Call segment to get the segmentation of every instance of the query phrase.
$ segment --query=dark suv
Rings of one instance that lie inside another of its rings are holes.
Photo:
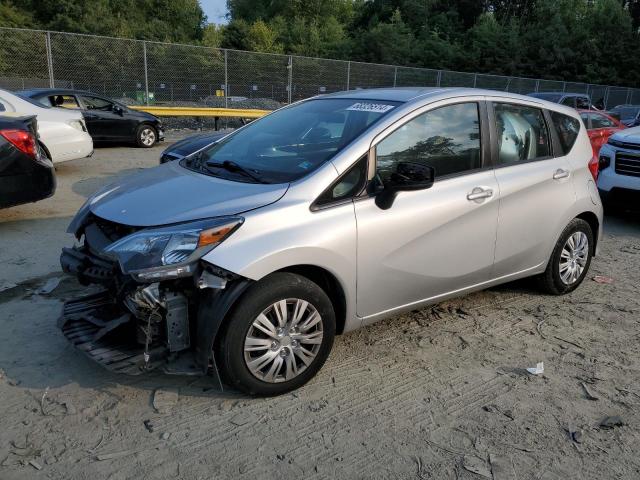
[[[65,89],[34,89],[17,92],[18,94],[33,99],[46,106],[82,110],[89,133],[95,142],[134,142],[138,147],[148,148],[160,141],[164,140],[164,132],[160,119],[148,113],[131,109],[116,101],[90,92]]]
[[[564,105],[577,109],[585,110],[589,110],[593,108],[593,105],[590,96],[585,94],[558,92],[536,92],[528,94],[529,96]]]

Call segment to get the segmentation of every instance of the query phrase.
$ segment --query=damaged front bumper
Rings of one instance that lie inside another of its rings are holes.
[[[112,238],[103,238],[89,226],[84,231],[84,244],[62,250],[61,265],[64,271],[77,277],[83,285],[98,285],[98,292],[65,302],[58,326],[71,344],[90,358],[109,370],[130,375],[138,375],[155,369],[171,374],[196,375],[217,374],[213,346],[218,330],[230,308],[250,284],[249,280],[203,262],[196,263],[186,276],[170,280],[142,281],[134,275],[124,275],[117,263],[98,253]]]

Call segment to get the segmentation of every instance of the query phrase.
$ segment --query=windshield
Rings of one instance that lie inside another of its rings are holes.
[[[270,183],[287,183],[303,177],[319,167],[396,106],[398,102],[374,100],[334,99],[327,98],[307,101],[289,108],[285,108],[252,123],[236,133],[183,162],[185,167],[207,174],[245,182]]]

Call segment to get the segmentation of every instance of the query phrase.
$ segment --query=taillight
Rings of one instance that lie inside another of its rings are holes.
[[[7,140],[22,152],[34,158],[37,158],[37,145],[35,137],[29,132],[22,130],[12,130],[9,129],[5,130],[0,130],[0,135]]]
[[[594,154],[588,163],[588,167],[593,177],[594,181],[597,180],[599,171],[599,163],[598,159]]]

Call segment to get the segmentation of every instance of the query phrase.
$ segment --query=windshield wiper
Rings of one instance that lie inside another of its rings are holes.
[[[247,169],[234,162],[229,160],[226,160],[220,163],[207,161],[205,164],[205,167],[210,167],[221,168],[231,172],[235,172],[240,173],[253,180],[258,183],[267,183],[262,179],[258,176]]]

